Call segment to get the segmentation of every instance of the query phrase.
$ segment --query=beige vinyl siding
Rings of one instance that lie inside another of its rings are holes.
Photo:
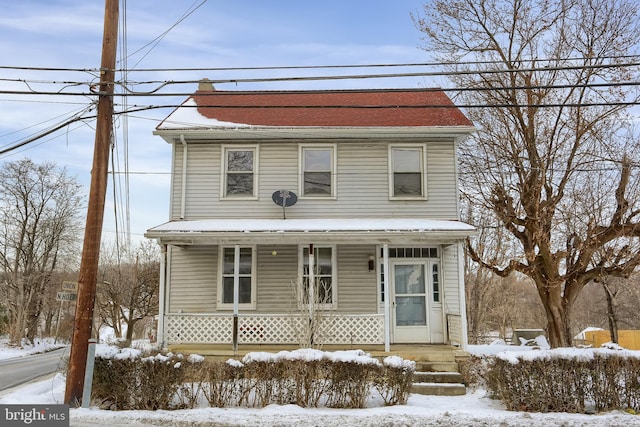
[[[427,144],[427,169],[428,173],[427,180],[427,195],[429,200],[426,207],[429,211],[429,216],[435,215],[431,210],[440,210],[446,214],[441,219],[456,219],[458,215],[457,199],[458,195],[456,178],[455,173],[455,148],[454,144],[450,142],[446,143],[439,142]]]
[[[280,246],[258,246],[257,311],[261,313],[299,313],[301,309],[306,310],[297,306],[295,293],[292,287],[297,286],[298,276],[298,246],[294,245]],[[368,272],[368,256],[375,254],[375,246],[337,245],[337,311],[345,313],[377,313],[376,279],[375,272]],[[271,255],[273,249],[277,250],[277,255]]]
[[[389,200],[388,151],[388,141],[337,141],[337,184],[336,199],[308,199],[300,198],[297,204],[287,209],[287,218],[297,218],[388,217],[428,217],[436,219],[457,219],[454,145],[452,141],[434,140],[426,141],[427,153],[427,200]],[[299,141],[274,142],[268,141],[259,143],[258,200],[232,200],[220,198],[220,144],[192,143],[188,146],[187,186],[185,219],[226,218],[282,218],[282,209],[272,202],[272,192],[284,189],[293,191],[299,196]],[[183,147],[179,143],[174,145],[175,153],[172,193],[172,219],[179,218],[181,204],[182,154]],[[323,141],[318,144],[326,144],[334,141]]]
[[[347,245],[341,245],[337,247],[338,258],[337,263],[338,283],[337,290],[338,306],[337,311],[343,313],[360,314],[366,314],[377,313],[376,274],[375,271],[368,272],[368,258],[370,254],[375,256],[376,250],[375,246]]]
[[[460,314],[460,296],[458,276],[459,272],[458,267],[458,245],[447,245],[442,247],[442,260],[444,288],[444,309],[446,314]]]
[[[168,312],[175,313],[181,310],[185,313],[210,313],[215,311],[216,305],[217,281],[217,248],[213,246],[195,246],[186,248],[171,247],[170,285],[168,307]]]
[[[216,304],[218,257],[217,246],[194,246],[183,248],[173,247],[170,276],[169,303],[169,312],[200,313],[216,313]],[[256,313],[300,313],[295,300],[293,287],[297,285],[298,275],[298,245],[279,246],[269,245],[259,245],[257,249],[257,306]],[[377,313],[376,272],[368,272],[368,256],[375,254],[375,246],[344,245],[337,247],[337,311],[345,313]],[[277,251],[277,255],[272,255],[273,250]],[[227,313],[231,310],[218,310]]]
[[[182,184],[183,178],[182,174],[183,156],[183,147],[179,144],[173,144],[173,157],[172,172],[170,194],[170,219],[178,219],[180,216],[181,194]]]
[[[257,312],[278,314],[287,313],[294,313],[298,311],[296,306],[294,289],[297,279],[298,245],[262,245],[257,248],[258,255],[257,280]],[[273,250],[277,251],[277,255],[272,255]]]

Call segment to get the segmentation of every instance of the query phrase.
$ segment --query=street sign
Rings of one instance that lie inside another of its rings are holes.
[[[75,292],[57,292],[56,300],[61,301],[76,301],[77,297],[77,293]]]
[[[63,281],[62,284],[61,288],[64,292],[65,291],[77,292],[77,282],[71,281]]]

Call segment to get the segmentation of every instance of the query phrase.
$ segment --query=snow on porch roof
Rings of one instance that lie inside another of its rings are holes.
[[[212,128],[263,127],[439,127],[472,128],[473,124],[440,88],[417,89],[308,90],[304,91],[218,91],[210,84],[197,91],[158,126],[157,130]]]
[[[149,229],[145,236],[151,238],[173,238],[222,237],[231,235],[235,237],[256,238],[263,239],[268,236],[281,238],[285,235],[309,236],[315,238],[322,236],[333,239],[337,236],[347,237],[353,239],[355,235],[361,236],[365,235],[374,238],[378,236],[389,236],[389,234],[399,234],[403,235],[433,233],[441,237],[456,239],[468,236],[475,232],[475,227],[459,221],[437,220],[414,218],[373,219],[362,218],[346,219],[322,219],[223,219],[172,221]]]

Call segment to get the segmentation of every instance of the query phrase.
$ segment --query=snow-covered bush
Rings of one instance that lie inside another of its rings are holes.
[[[469,357],[459,360],[458,363],[459,372],[466,386],[473,390],[480,388],[487,389],[486,379],[489,365],[492,359],[492,356],[486,356],[470,355]]]
[[[375,376],[374,381],[374,386],[381,396],[387,406],[398,405],[403,405],[407,403],[414,376],[416,365],[414,361],[406,360],[396,356],[388,356],[383,361],[380,374]]]
[[[92,398],[100,407],[118,410],[127,409],[163,409],[192,408],[205,399],[211,407],[228,407],[232,406],[261,407],[273,404],[294,404],[304,407],[324,406],[346,408],[364,408],[374,386],[387,405],[406,404],[416,363],[396,357],[387,357],[383,363],[360,350],[328,352],[312,349],[304,349],[274,353],[259,352],[249,353],[240,361],[231,359],[226,362],[207,360],[197,355],[184,356],[172,353],[147,355],[136,349],[99,345],[97,349]]]
[[[640,412],[640,352],[603,349],[556,349],[534,351],[516,354],[512,352],[498,353],[490,364],[487,380],[487,390],[495,397],[503,401],[508,410],[539,412],[560,412],[583,413],[588,408],[600,411],[619,409],[629,409]]]
[[[119,410],[130,409],[171,409],[192,406],[179,391],[185,382],[188,369],[198,361],[187,360],[180,354],[169,353],[165,354],[159,353],[152,355],[145,355],[140,350],[128,348],[119,348],[115,346],[101,344],[96,346],[96,353],[92,393],[92,400],[102,407]]]

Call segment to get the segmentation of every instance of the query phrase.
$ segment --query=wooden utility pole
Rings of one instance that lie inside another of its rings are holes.
[[[109,160],[109,153],[112,136],[113,101],[119,13],[119,0],[105,0],[104,25],[96,131],[90,189],[82,256],[79,275],[77,304],[67,378],[64,403],[73,406],[78,406],[82,403],[85,369],[87,361],[88,347],[92,332],[97,275],[107,184]]]

